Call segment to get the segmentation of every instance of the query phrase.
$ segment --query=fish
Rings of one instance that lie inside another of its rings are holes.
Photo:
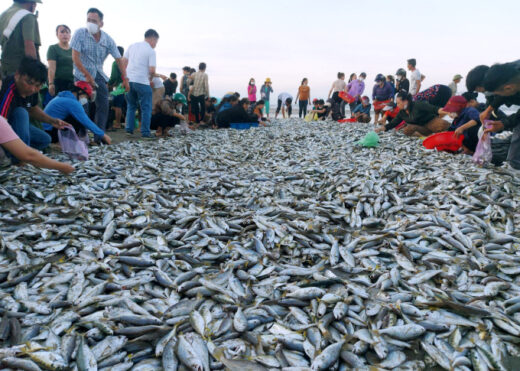
[[[469,158],[424,149],[419,141],[396,132],[380,134],[380,146],[374,150],[355,145],[371,128],[363,124],[307,123],[294,118],[274,121],[268,127],[248,130],[200,130],[150,142],[132,141],[92,148],[88,161],[75,163],[76,173],[64,179],[51,170],[36,171],[30,167],[0,169],[0,356],[2,367],[32,370],[101,369],[121,370],[188,369],[204,371],[214,369],[264,370],[389,369],[416,370],[439,367],[447,369],[508,369],[510,359],[519,358],[520,310],[519,262],[520,184],[506,169],[476,166]],[[63,154],[51,153],[51,157],[63,161]]]

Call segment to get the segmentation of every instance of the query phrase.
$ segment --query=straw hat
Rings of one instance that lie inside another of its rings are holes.
[[[266,78],[265,83],[271,83],[271,79],[270,78]]]

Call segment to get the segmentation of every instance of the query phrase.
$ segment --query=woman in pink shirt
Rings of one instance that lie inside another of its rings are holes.
[[[0,152],[3,152],[2,147],[16,158],[22,163],[29,163],[36,167],[52,169],[58,170],[65,174],[70,174],[75,170],[74,167],[69,164],[58,162],[47,157],[38,151],[28,146],[18,137],[4,117],[0,117]],[[3,158],[3,153],[0,153],[0,158]]]
[[[256,103],[256,99],[257,87],[256,87],[254,78],[251,78],[248,87],[248,98],[251,104]]]

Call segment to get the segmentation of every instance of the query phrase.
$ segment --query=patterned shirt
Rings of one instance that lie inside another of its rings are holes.
[[[116,59],[122,58],[113,39],[103,31],[101,31],[101,36],[98,43],[86,28],[81,28],[75,32],[71,42],[71,48],[80,53],[80,58],[83,65],[90,75],[95,79],[98,73],[103,77],[105,81],[109,80],[107,76],[103,71],[103,64],[109,54],[113,56]],[[74,76],[77,81],[86,81],[85,77],[75,65],[74,68]]]
[[[205,72],[199,71],[190,76],[193,82],[193,88],[191,94],[194,96],[200,96],[204,95],[209,97],[209,89],[208,76]]]

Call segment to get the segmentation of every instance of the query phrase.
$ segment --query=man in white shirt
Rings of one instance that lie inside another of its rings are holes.
[[[407,61],[408,65],[408,70],[411,71],[410,84],[410,94],[413,96],[420,92],[421,84],[421,75],[420,71],[416,68],[416,59],[410,59]]]
[[[282,111],[282,115],[285,120],[286,116],[285,113],[287,108],[288,117],[290,118],[290,117],[292,113],[292,104],[293,98],[289,93],[283,92],[285,93],[281,93],[278,97],[278,103],[275,116],[275,119],[277,119],[279,112],[280,114],[280,110]]]
[[[155,48],[158,42],[159,36],[155,30],[151,29],[145,32],[145,41],[133,44],[127,49],[124,55],[124,61],[127,66],[127,73],[130,84],[130,90],[126,96],[127,100],[126,130],[129,135],[132,135],[135,127],[135,116],[138,103],[141,110],[141,133],[143,138],[152,138],[150,130],[152,111],[152,99],[153,93],[151,83],[156,74],[156,57]]]

